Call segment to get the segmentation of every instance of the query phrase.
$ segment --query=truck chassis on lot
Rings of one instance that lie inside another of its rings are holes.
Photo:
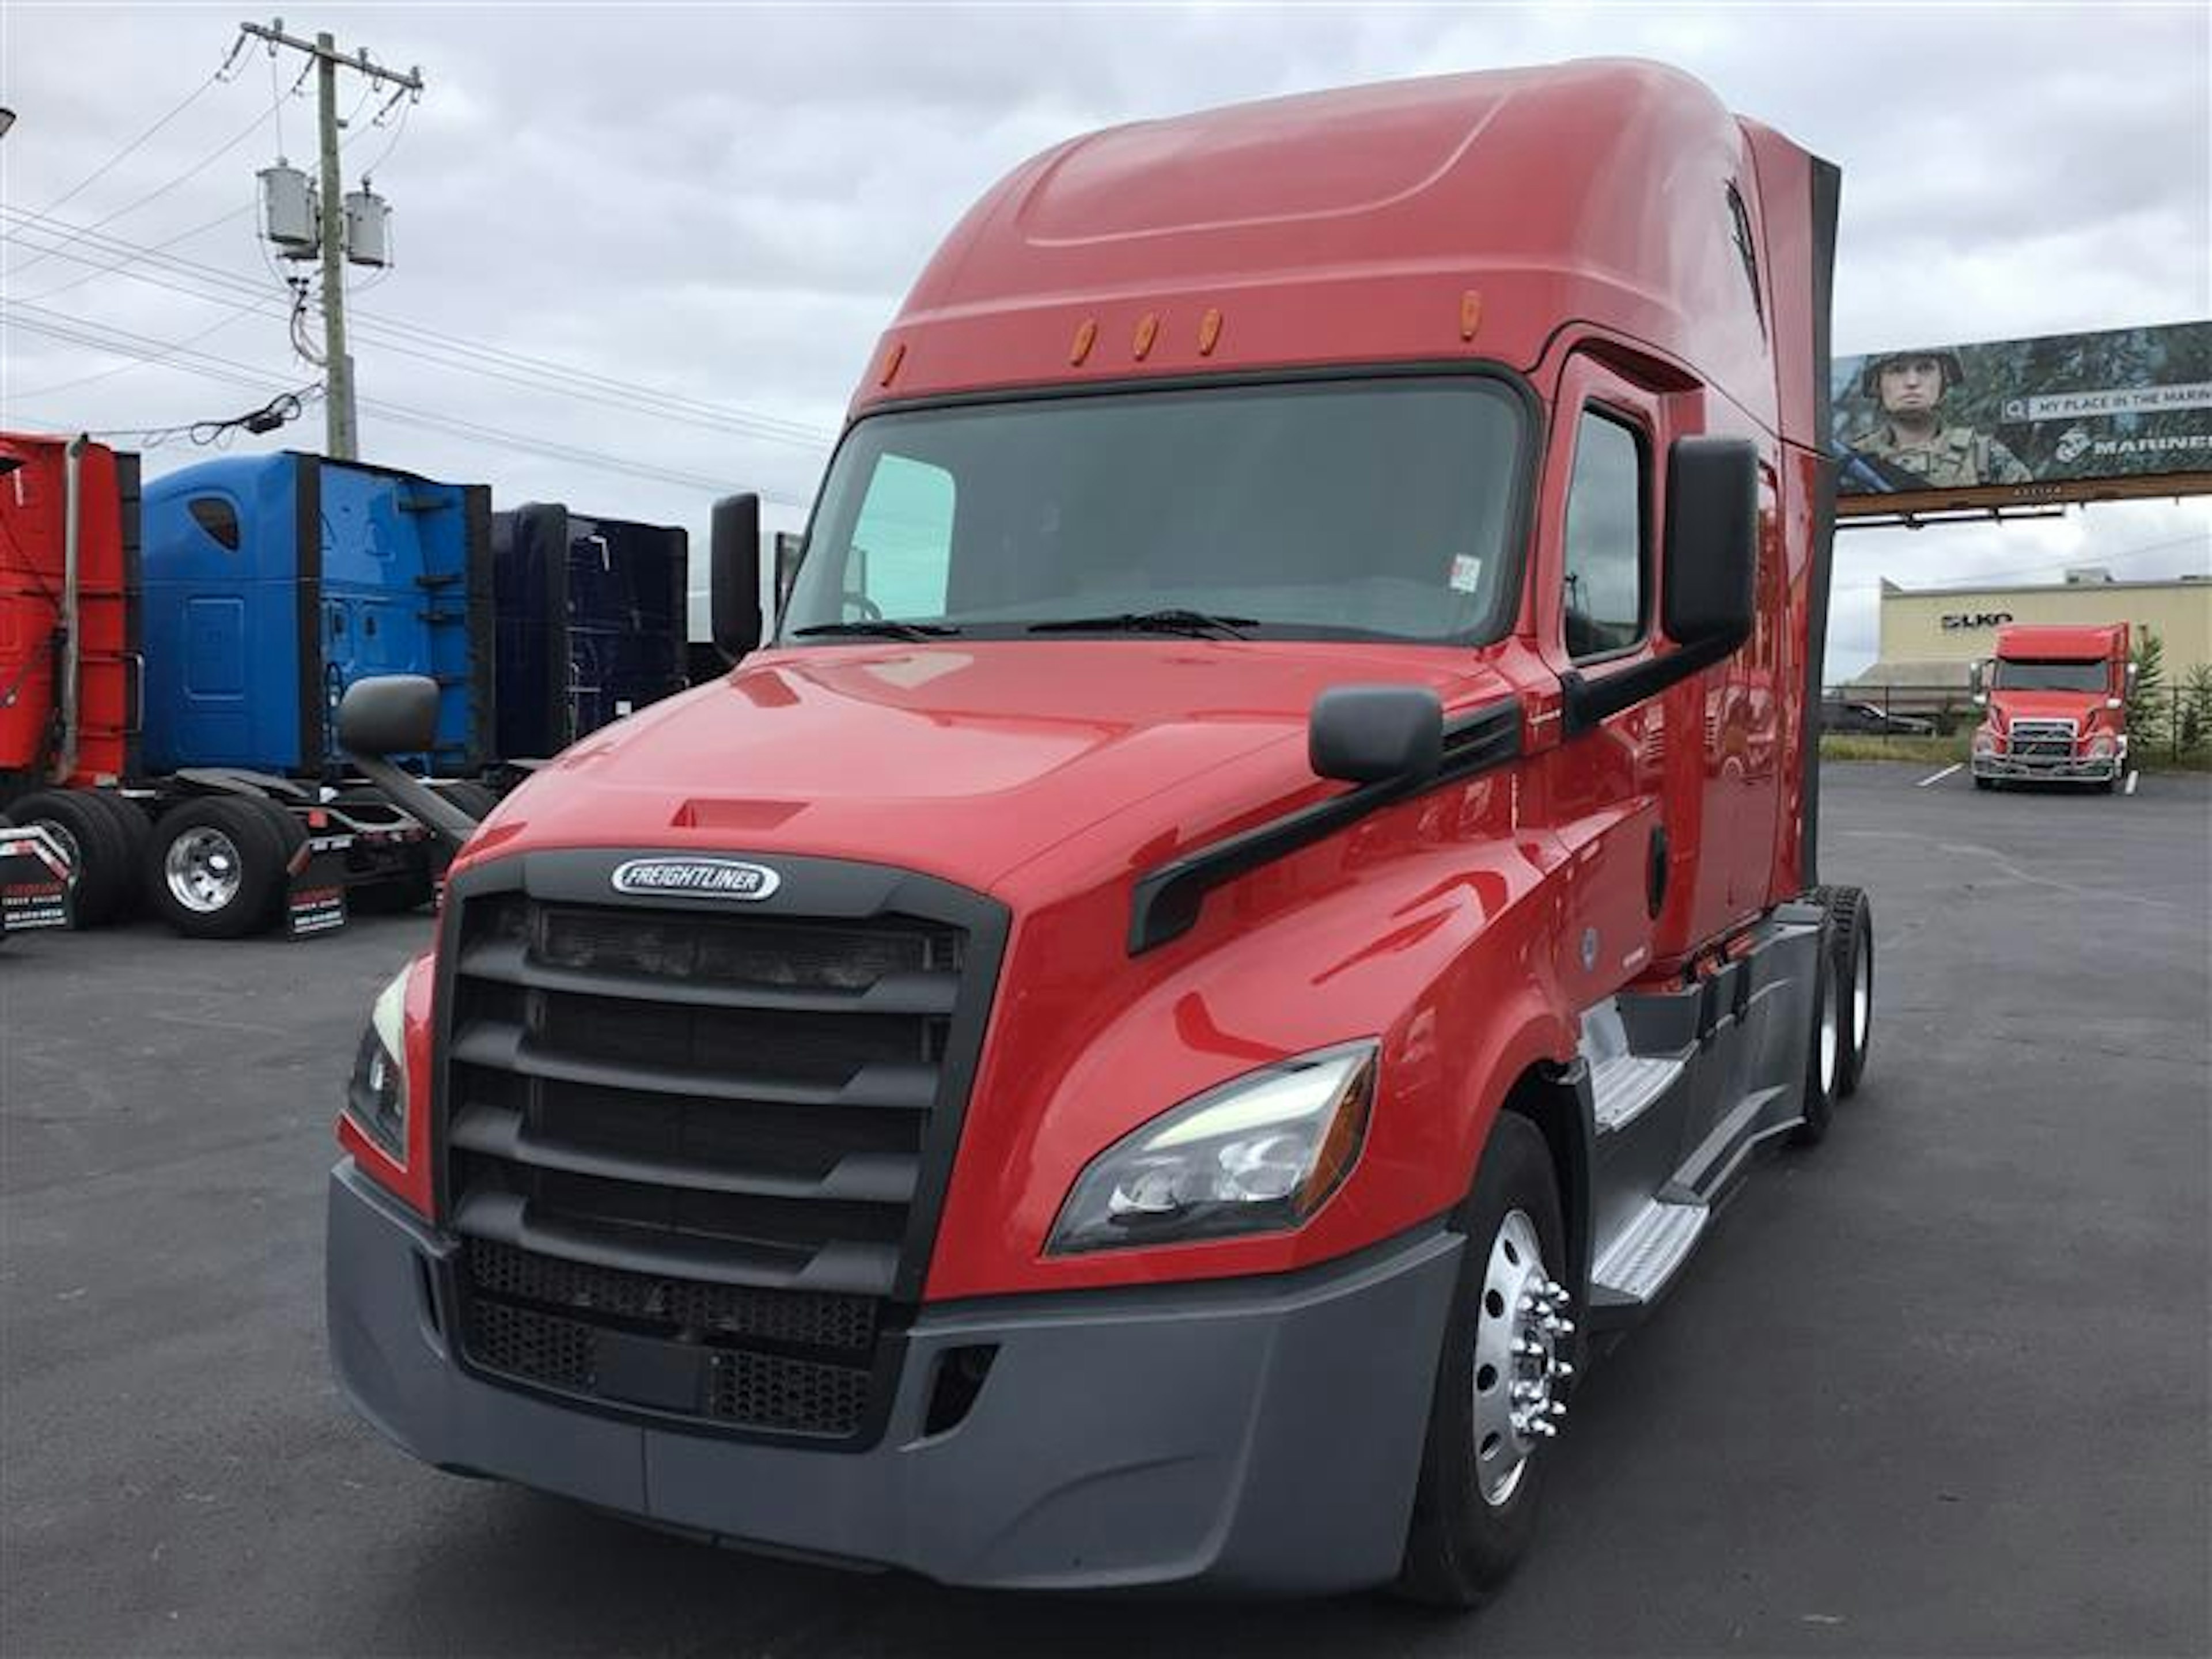
[[[0,434],[0,815],[44,830],[69,862],[73,926],[97,927],[123,917],[140,902],[186,935],[232,938],[281,924],[297,935],[343,924],[347,894],[365,908],[401,908],[427,902],[431,891],[434,842],[427,827],[356,775],[335,768],[319,778],[290,777],[251,765],[193,764],[167,755],[151,767],[141,762],[147,711],[146,588],[141,568],[141,493],[137,458],[90,441]],[[227,595],[202,603],[224,617],[247,608]],[[191,630],[189,600],[167,623],[179,636]],[[488,810],[489,792],[461,785],[466,806]],[[252,658],[241,639],[216,679]],[[179,668],[179,684],[205,684],[208,676]]]
[[[1555,1439],[1601,1334],[1638,1319],[1676,1279],[1760,1147],[1820,1140],[1867,1060],[1875,968],[1866,896],[1816,882],[1817,715],[1834,483],[1826,392],[1837,173],[1672,70],[1609,62],[1359,88],[1136,125],[1071,142],[1016,169],[955,228],[873,354],[765,650],[755,496],[715,511],[714,635],[735,671],[596,736],[510,794],[457,857],[435,944],[377,998],[347,1092],[328,1204],[328,1329],[340,1384],[368,1422],[437,1467],[506,1478],[722,1540],[988,1586],[1319,1592],[1382,1584],[1454,1606],[1480,1601],[1529,1545]],[[346,695],[339,739],[365,765],[420,745],[435,705],[427,681],[364,680]]]

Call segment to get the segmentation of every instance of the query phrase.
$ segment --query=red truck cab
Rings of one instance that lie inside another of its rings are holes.
[[[2127,623],[2075,626],[2011,624],[1999,629],[1995,658],[1977,668],[1977,698],[1987,709],[1972,742],[1972,771],[1977,787],[1990,788],[2002,781],[2034,781],[2091,783],[2110,793],[2127,771],[2126,697],[2134,679]]]
[[[329,1207],[330,1337],[339,1380],[362,1413],[415,1455],[725,1540],[987,1586],[1328,1590],[1385,1583],[1454,1604],[1479,1599],[1523,1550],[1589,1339],[1653,1305],[1762,1146],[1818,1140],[1865,1058],[1874,966],[1865,896],[1814,881],[1815,735],[1833,476],[1826,392],[1835,171],[1661,66],[1607,62],[1359,88],[1110,130],[1020,166],[955,228],[871,357],[774,636],[761,647],[757,499],[717,508],[715,629],[736,670],[571,749],[490,815],[453,866],[436,945],[380,997],[349,1085]],[[367,682],[349,692],[340,729],[356,754],[407,746],[434,687]]]

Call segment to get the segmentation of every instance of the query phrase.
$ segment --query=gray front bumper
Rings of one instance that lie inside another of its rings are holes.
[[[1978,754],[1972,757],[1972,775],[1996,779],[2100,782],[2112,781],[2120,774],[2125,757],[2019,758],[2002,755]]]
[[[1462,1240],[1435,1225],[1323,1268],[1275,1279],[996,1299],[924,1309],[912,1327],[886,1432],[868,1451],[817,1450],[679,1431],[568,1407],[465,1373],[445,1346],[450,1311],[434,1306],[451,1247],[370,1183],[349,1158],[334,1169],[329,1190],[327,1309],[333,1368],[363,1417],[416,1457],[441,1467],[500,1477],[723,1540],[910,1570],[950,1583],[1036,1589],[1197,1583],[1243,1592],[1332,1593],[1387,1582],[1400,1564]],[[923,1434],[927,1386],[944,1347],[995,1343],[999,1352],[972,1411],[950,1431]]]

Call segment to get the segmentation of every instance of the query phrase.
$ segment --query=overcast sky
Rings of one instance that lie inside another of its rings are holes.
[[[2212,316],[2212,9],[2204,5],[1888,6],[965,7],[289,6],[292,33],[325,29],[395,68],[420,64],[429,90],[396,127],[356,76],[342,77],[349,183],[366,166],[394,209],[396,265],[362,284],[357,362],[365,458],[607,515],[703,526],[714,494],[754,486],[770,498],[769,521],[797,527],[860,368],[936,240],[976,194],[1023,158],[1074,131],[1224,102],[1376,79],[1600,55],[1650,56],[1700,75],[1730,104],[1842,165],[1845,182],[1835,337],[1839,353],[2182,320]],[[44,428],[146,428],[235,414],[316,375],[289,347],[282,286],[255,237],[254,174],[279,154],[313,165],[313,100],[288,94],[301,65],[252,50],[214,84],[243,7],[0,3],[0,98],[20,118],[0,148],[0,422]],[[1877,579],[1923,585],[2104,562],[2130,578],[2204,569],[2212,556],[2212,503],[2102,505],[2054,521],[1840,537],[1830,674],[1849,674],[1873,656]],[[538,362],[453,357],[471,345],[604,377],[554,390]],[[238,447],[322,447],[319,410],[300,427]],[[181,437],[148,453],[149,473],[204,457]],[[74,195],[67,193],[189,97],[160,131]]]

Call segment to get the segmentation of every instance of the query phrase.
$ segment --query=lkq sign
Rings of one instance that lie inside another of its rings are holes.
[[[1939,626],[1946,632],[1977,630],[1992,629],[2011,623],[2014,620],[2012,613],[2002,611],[1975,611],[1942,614]]]

